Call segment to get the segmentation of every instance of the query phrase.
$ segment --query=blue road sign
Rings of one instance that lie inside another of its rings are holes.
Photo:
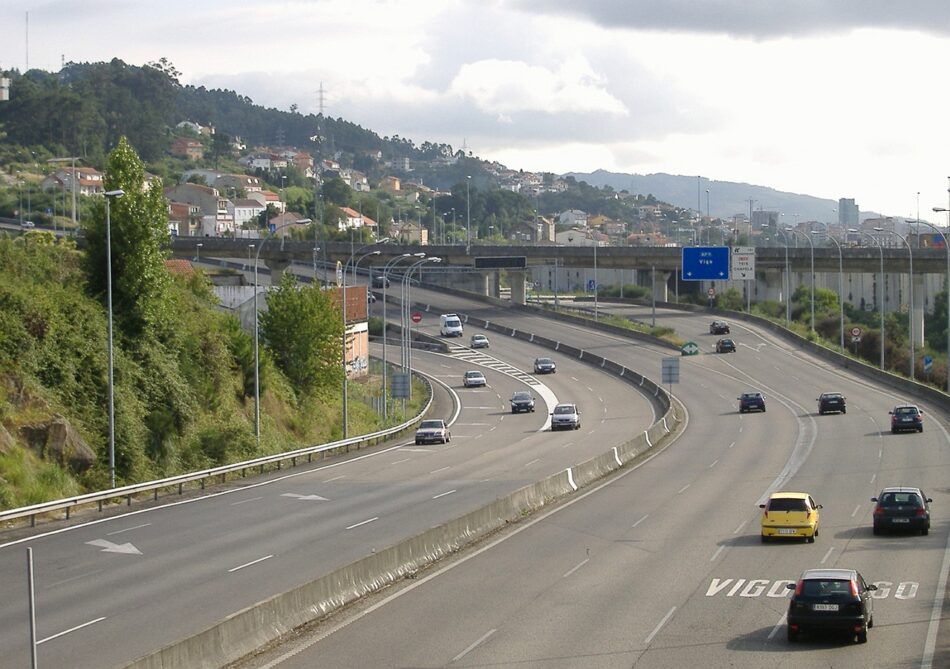
[[[923,370],[928,373],[931,371],[933,363],[933,359],[931,356],[927,355],[923,357]]]
[[[710,280],[727,280],[729,276],[729,261],[730,255],[728,247],[682,247],[681,278],[685,281]]]
[[[268,225],[269,232],[272,233],[276,232],[276,224],[270,223]]]
[[[594,292],[596,287],[594,279],[588,279],[587,282],[587,292]]]

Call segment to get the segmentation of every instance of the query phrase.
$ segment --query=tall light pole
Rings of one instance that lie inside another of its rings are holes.
[[[943,239],[945,249],[947,257],[947,270],[946,268],[947,280],[946,288],[947,296],[947,356],[948,363],[947,386],[947,392],[950,393],[950,245],[946,234],[928,222],[924,221],[924,224],[936,231]],[[950,208],[942,208],[934,207],[933,212],[947,212],[950,219]],[[950,231],[950,221],[948,221],[948,231]]]
[[[471,240],[471,227],[470,204],[470,189],[471,177],[469,174],[466,178],[466,203],[467,225],[467,235],[466,254],[470,256]]]
[[[348,267],[352,264],[354,272],[360,261],[367,257],[380,254],[379,250],[371,251],[362,255],[354,262],[354,258],[355,254],[360,252],[364,249],[374,245],[379,242],[373,242],[372,244],[368,244],[361,247],[352,253],[343,272],[341,308],[343,326],[342,347],[343,382],[342,413],[342,430],[344,439],[348,439],[348,384],[347,357],[347,338],[346,297],[346,276]]]
[[[915,380],[915,341],[914,312],[913,273],[913,260],[912,247],[910,243],[909,236],[905,237],[894,231],[877,227],[873,229],[878,232],[884,232],[892,234],[900,239],[907,246],[909,255],[909,304],[908,315],[910,346],[910,379]]]
[[[834,243],[837,248],[839,260],[839,287],[838,291],[839,301],[839,331],[840,339],[839,344],[842,350],[845,351],[844,342],[844,310],[843,303],[844,299],[843,290],[843,263],[842,250],[838,241],[828,233],[827,237]],[[827,224],[822,223],[829,232]],[[812,234],[817,234],[819,231],[812,231]]]
[[[884,270],[883,247],[883,242],[867,232],[863,232],[867,237],[878,246],[880,254],[880,270],[879,295],[880,335],[880,370],[884,370],[885,347],[884,338],[885,340],[884,319]],[[858,230],[851,228],[848,232],[858,232]]]
[[[254,377],[255,397],[255,436],[258,448],[260,444],[260,401],[259,356],[259,323],[258,312],[259,314],[258,301],[259,288],[258,279],[258,270],[260,253],[269,237],[263,237],[255,253],[254,276],[254,362],[255,373]],[[288,222],[276,227],[272,234],[277,234],[282,228],[295,224],[292,222]]]
[[[388,419],[388,415],[387,354],[387,304],[388,272],[390,268],[400,261],[406,258],[424,258],[426,254],[423,251],[415,254],[405,253],[398,256],[392,259],[385,264],[382,274],[383,302],[383,381],[384,419]]]
[[[599,244],[599,240],[595,238],[594,241],[594,303],[595,321],[599,321],[598,302],[598,292],[599,288],[598,279],[598,272],[597,253]],[[592,237],[596,233],[592,232]]]
[[[73,228],[75,234],[77,224],[76,209],[76,184],[77,180],[76,167],[76,161],[80,158],[76,156],[69,157],[49,159],[47,163],[71,162],[71,173],[70,177],[71,195],[71,217]]]
[[[123,190],[118,189],[105,192],[106,215],[107,267],[107,311],[108,315],[107,328],[108,400],[109,461],[110,488],[115,488],[115,480],[114,395],[113,344],[112,276],[111,261],[111,202],[113,198],[121,198],[125,194]]]
[[[811,332],[815,333],[815,313],[814,309],[815,289],[814,255],[814,246],[810,235],[807,235],[802,232],[795,229],[788,228],[788,231],[802,235],[809,244],[810,250],[811,267],[810,270],[811,275],[810,288]]]
[[[783,238],[785,250],[785,269],[784,273],[785,293],[784,298],[786,310],[786,327],[788,328],[790,324],[790,277],[789,270],[788,247],[788,238],[785,232],[782,228],[777,228],[777,231]]]
[[[427,257],[418,260],[408,267],[403,276],[402,283],[402,292],[401,296],[402,304],[402,320],[401,325],[404,345],[403,364],[405,373],[411,374],[411,324],[409,312],[411,303],[410,294],[411,277],[413,270],[428,262],[437,263],[441,262],[441,257]],[[409,386],[409,392],[411,397],[411,380]]]

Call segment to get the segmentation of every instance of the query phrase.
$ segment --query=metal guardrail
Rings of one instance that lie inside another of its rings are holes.
[[[307,457],[307,462],[311,462],[314,455],[359,444],[375,444],[408,428],[418,422],[431,406],[433,399],[432,383],[424,376],[420,374],[428,389],[428,400],[419,414],[400,425],[376,432],[330,443],[311,446],[291,451],[161,479],[63,499],[50,501],[0,512],[0,524],[29,516],[31,526],[35,526],[37,516],[64,510],[68,520],[72,509],[95,503],[101,512],[105,502],[125,497],[127,505],[131,505],[133,496],[152,491],[152,498],[157,501],[160,490],[177,487],[179,495],[183,493],[184,484],[199,481],[203,490],[206,480],[221,476],[224,483],[228,474],[240,471],[243,478],[249,469],[259,468],[262,475],[267,466],[276,464],[277,471],[281,469],[281,463],[290,460],[292,466],[296,466],[298,458]]]

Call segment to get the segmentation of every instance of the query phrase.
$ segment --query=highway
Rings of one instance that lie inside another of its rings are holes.
[[[738,353],[715,355],[707,317],[658,311],[657,324],[672,324],[685,337],[701,343],[702,355],[682,359],[681,383],[672,389],[689,410],[689,424],[680,439],[657,456],[518,526],[515,530],[318,626],[240,667],[664,667],[950,667],[950,642],[943,608],[950,554],[948,467],[950,455],[945,415],[925,403],[924,433],[890,434],[888,410],[904,398],[797,350],[762,330],[733,322]],[[814,567],[854,567],[876,585],[874,626],[865,645],[854,644],[847,638],[806,636],[793,646],[785,639],[786,584]],[[758,506],[772,490],[809,491],[824,508],[817,542],[760,543]],[[920,485],[934,501],[930,535],[872,536],[870,499],[886,485]],[[546,334],[658,377],[663,351],[561,323],[546,322]],[[417,291],[414,299],[527,330],[539,327],[535,317]],[[816,399],[821,391],[842,391],[848,398],[848,414],[817,416]],[[767,413],[737,414],[737,394],[752,388],[766,394]],[[650,309],[625,307],[618,310],[650,322]]]
[[[437,392],[433,415],[453,421],[451,444],[415,446],[411,437],[352,454],[230,485],[201,497],[87,523],[0,544],[0,639],[4,666],[30,666],[25,548],[33,548],[40,667],[116,667],[213,624],[227,615],[441,523],[628,440],[655,420],[654,406],[630,385],[577,361],[558,358],[559,373],[535,378],[530,373],[534,357],[549,352],[521,341],[498,343],[490,332],[494,346],[486,352],[458,348],[452,355],[413,352],[414,366],[434,378]],[[584,415],[581,431],[549,433],[546,407],[559,400],[577,401]],[[531,387],[540,401],[534,414],[510,415],[507,400],[514,391]],[[464,389],[460,378],[467,369],[482,369],[488,380],[488,389]]]

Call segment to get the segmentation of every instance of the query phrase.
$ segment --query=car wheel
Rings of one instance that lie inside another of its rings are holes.
[[[861,631],[856,634],[857,639],[857,643],[862,644],[867,642],[867,626]]]
[[[918,432],[921,433],[923,432],[923,426],[922,426],[918,428]]]
[[[881,530],[878,526],[874,525],[872,529],[872,534],[876,536],[880,535],[881,534]]]
[[[420,440],[415,440],[415,445],[419,445],[421,444]]]
[[[761,543],[766,544],[764,543],[768,543],[769,539],[771,538],[763,534],[760,538],[761,538]]]
[[[787,631],[787,638],[789,643],[794,643],[798,641],[799,632],[794,630],[789,627]]]
[[[815,541],[815,536],[814,535],[806,537],[806,543],[814,543]]]
[[[898,431],[894,428],[891,428],[891,432],[892,434],[896,434],[897,432]]]
[[[820,417],[821,416],[824,415],[824,411],[820,409],[819,409],[818,413]]]
[[[921,534],[924,535],[928,535],[929,533],[929,528],[924,528],[921,530]]]
[[[842,408],[841,412],[842,414],[846,414],[846,408]]]
[[[867,626],[868,629],[873,628],[874,622],[873,615],[873,613],[869,619]]]

